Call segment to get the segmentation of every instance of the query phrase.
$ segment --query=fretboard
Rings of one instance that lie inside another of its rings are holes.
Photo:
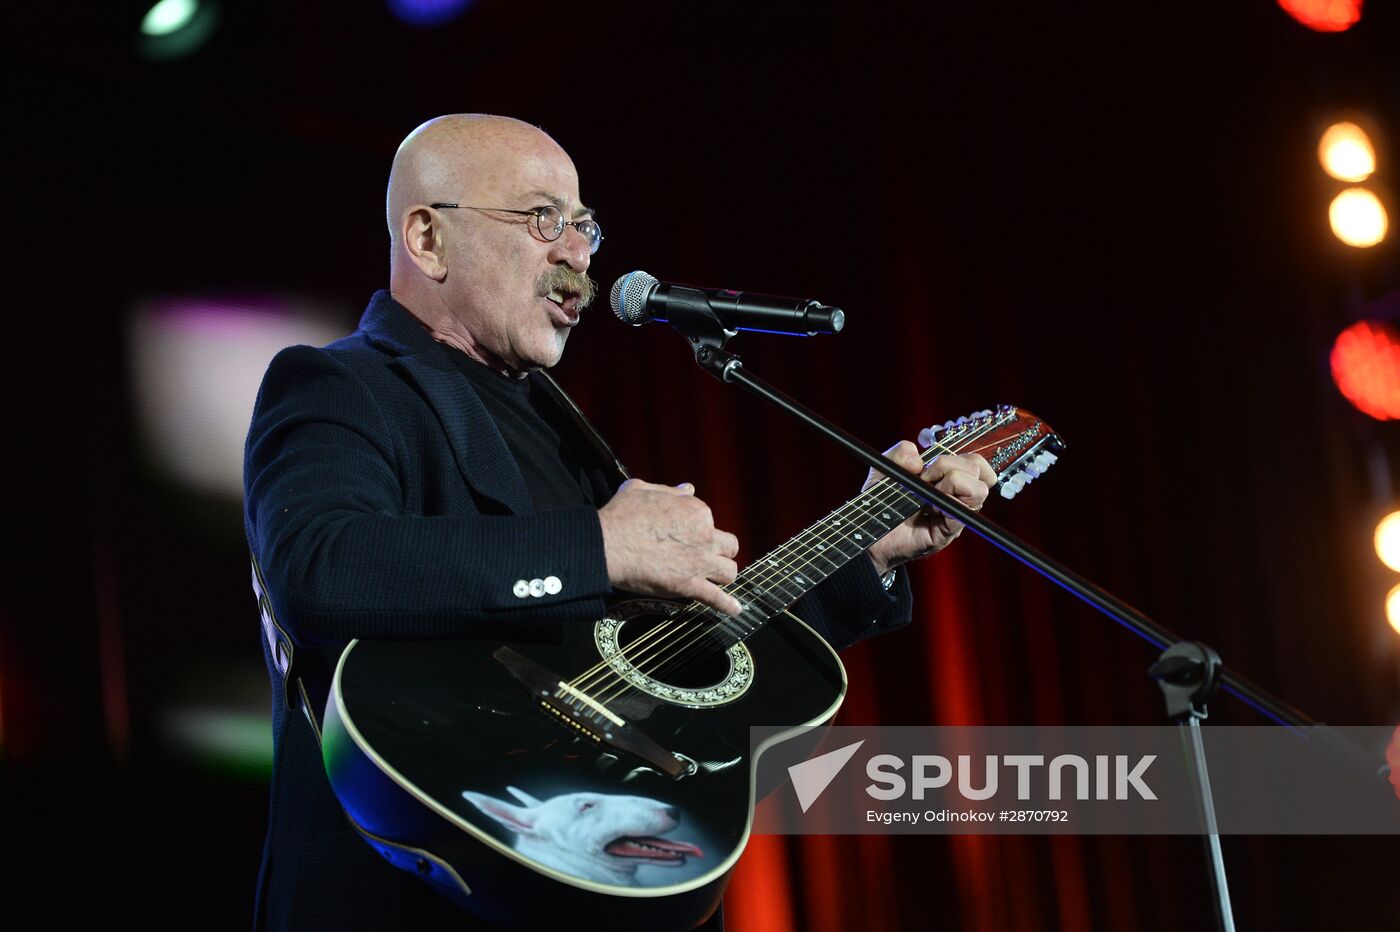
[[[682,624],[700,620],[710,638],[724,648],[748,637],[851,561],[859,557],[886,534],[925,506],[923,499],[905,491],[902,486],[882,477],[867,489],[746,568],[735,581],[723,588],[739,601],[743,609],[738,616],[727,616],[695,601],[675,613]],[[921,431],[919,442],[927,447],[921,458],[926,465],[941,454],[974,453],[984,455],[996,476],[1001,497],[1010,499],[1055,462],[1065,443],[1035,415],[1007,404]]]
[[[763,626],[770,618],[787,609],[846,564],[865,553],[875,542],[922,508],[924,503],[887,478],[881,478],[867,489],[747,567],[732,584],[723,587],[743,605],[740,615],[730,617],[707,611],[718,623],[715,633],[728,642],[742,640]],[[936,446],[923,454],[926,462],[949,449]]]

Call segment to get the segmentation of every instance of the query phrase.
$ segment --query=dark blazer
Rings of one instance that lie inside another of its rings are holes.
[[[579,435],[596,504],[536,513],[522,477],[487,409],[450,355],[387,291],[375,294],[355,333],[324,348],[290,347],[272,360],[257,398],[245,458],[245,527],[253,557],[264,626],[263,650],[273,684],[274,763],[269,824],[258,888],[257,929],[470,929],[470,918],[411,876],[386,865],[351,829],[328,785],[315,729],[333,664],[350,639],[434,638],[600,618],[610,591],[597,508],[609,499],[623,476],[604,448]],[[907,582],[886,593],[867,560],[855,560],[797,606],[799,615],[838,648],[909,622],[910,610]],[[555,593],[531,594],[528,582],[552,577],[561,581]]]

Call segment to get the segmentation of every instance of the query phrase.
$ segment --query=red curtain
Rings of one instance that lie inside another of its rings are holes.
[[[842,271],[829,269],[810,292],[859,306],[846,333],[807,341],[746,334],[735,343],[749,369],[881,448],[930,424],[1002,402],[1023,404],[1048,420],[1070,443],[1062,462],[1013,502],[989,504],[986,514],[1187,636],[1209,641],[1243,672],[1336,721],[1363,721],[1376,714],[1376,689],[1337,691],[1336,683],[1374,675],[1379,663],[1362,609],[1346,542],[1369,508],[1360,470],[1338,466],[1319,484],[1319,463],[1344,464],[1355,441],[1339,427],[1325,381],[1299,377],[1315,356],[1316,321],[1294,320],[1268,371],[1250,370],[1261,318],[1306,309],[1212,293],[1193,303],[1176,296],[1108,293],[1104,282],[1082,307],[1061,296],[1029,315],[1032,297],[991,288],[941,294],[930,282],[920,244],[911,236],[887,264],[904,272],[860,295],[842,294]],[[727,902],[728,926],[738,930],[945,927],[982,930],[1112,929],[1211,922],[1203,853],[1195,837],[756,837],[734,874]],[[968,533],[948,550],[910,568],[917,607],[913,626],[846,651],[850,690],[838,724],[1164,724],[1161,698],[1144,673],[1157,651]],[[625,332],[602,322],[576,332],[558,374],[615,444],[635,475],[659,482],[693,481],[723,527],[740,536],[743,566],[857,492],[864,472],[816,437],[695,367],[682,340],[663,325]],[[1254,921],[1287,922],[1300,909],[1326,910],[1322,899],[1276,885],[1276,872],[1315,867],[1308,848],[1275,839],[1225,839],[1236,899]],[[1278,438],[1296,430],[1310,437],[1307,453],[1271,457],[1263,470],[1243,450],[1278,451]],[[1211,721],[1262,724],[1249,710],[1219,699]],[[1179,317],[1170,331],[1149,328],[1168,308]],[[1338,620],[1325,631],[1310,618]],[[707,282],[703,267],[684,274]]]

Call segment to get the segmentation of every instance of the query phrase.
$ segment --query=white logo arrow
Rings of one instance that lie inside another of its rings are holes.
[[[862,740],[789,767],[788,771],[802,810],[804,814],[834,779],[864,743]]]

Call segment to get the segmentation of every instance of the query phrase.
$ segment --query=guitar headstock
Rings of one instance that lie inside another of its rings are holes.
[[[941,453],[978,453],[985,457],[998,477],[997,488],[1003,498],[1010,499],[1054,464],[1065,447],[1063,440],[1042,420],[1024,409],[1004,405],[929,427],[920,432],[917,442],[925,448],[924,457],[928,462]]]

